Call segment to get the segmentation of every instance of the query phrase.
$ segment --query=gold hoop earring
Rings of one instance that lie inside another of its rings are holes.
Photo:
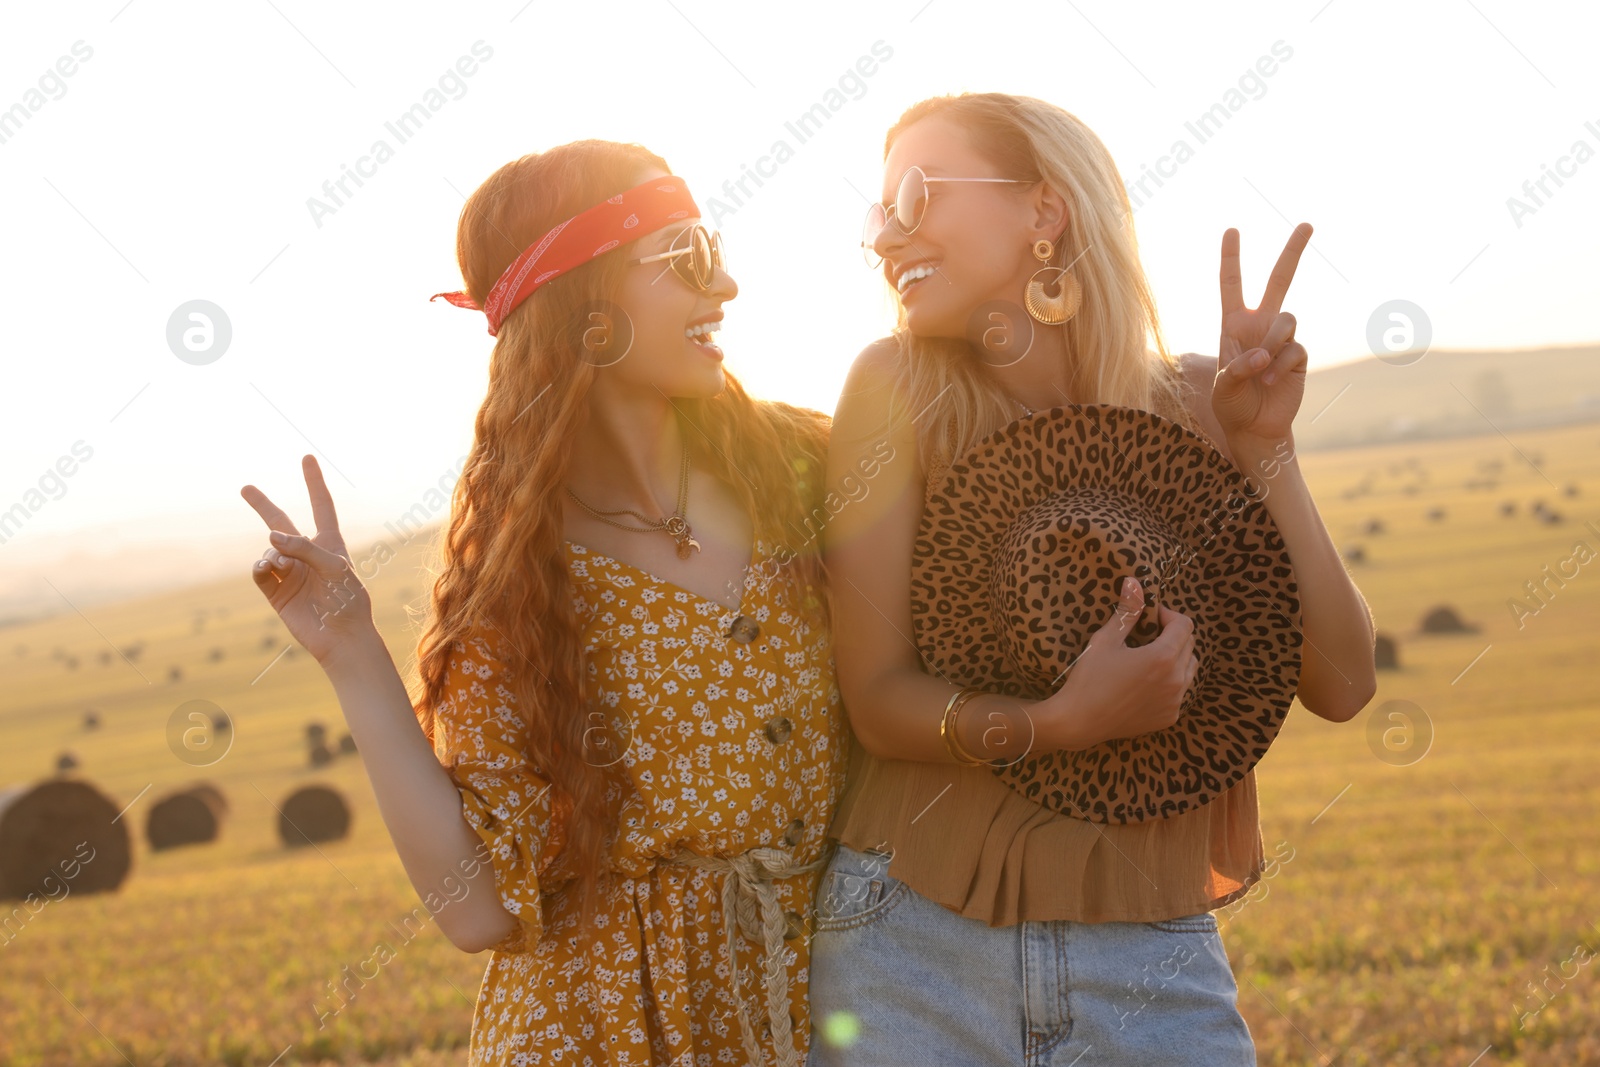
[[[1069,268],[1043,266],[1031,276],[1025,288],[1023,304],[1030,317],[1043,324],[1056,325],[1066,322],[1075,315],[1081,304],[1081,286]],[[1055,250],[1053,244],[1044,238],[1033,243],[1032,254],[1042,262],[1047,262]],[[1046,281],[1039,277],[1050,272],[1056,272],[1057,292],[1053,295],[1046,292]]]

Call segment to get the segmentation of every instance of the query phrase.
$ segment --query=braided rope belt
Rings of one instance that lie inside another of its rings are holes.
[[[745,1054],[751,1067],[764,1067],[766,1059],[758,1043],[745,999],[736,950],[736,931],[764,945],[762,973],[768,1019],[780,1067],[801,1067],[794,1044],[789,1012],[789,977],[783,956],[787,919],[780,906],[774,881],[824,868],[833,850],[831,846],[817,859],[805,865],[795,865],[791,849],[779,847],[755,847],[734,856],[706,856],[683,849],[663,861],[727,872],[722,895],[725,933]]]

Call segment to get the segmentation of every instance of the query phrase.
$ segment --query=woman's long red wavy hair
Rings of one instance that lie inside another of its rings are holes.
[[[591,920],[604,863],[615,829],[620,769],[616,760],[595,761],[587,670],[563,547],[562,501],[572,443],[582,423],[597,368],[582,346],[584,311],[616,299],[631,241],[538,288],[501,326],[491,355],[488,392],[476,416],[475,438],[457,487],[438,554],[430,611],[416,651],[421,688],[412,705],[431,743],[453,644],[486,629],[506,652],[510,686],[532,732],[526,759],[553,784],[557,811],[565,811],[565,859],[578,887],[583,923]],[[826,626],[831,610],[822,562],[805,522],[821,506],[830,417],[808,408],[751,398],[733,375],[725,372],[725,389],[713,398],[674,399],[694,464],[725,481],[752,519],[755,537],[774,547],[765,580],[782,583],[796,609]],[[642,181],[651,166],[670,172],[663,159],[638,145],[585,139],[522,157],[499,168],[466,201],[458,224],[457,255],[467,291],[481,308],[493,283],[522,250],[559,222]]]

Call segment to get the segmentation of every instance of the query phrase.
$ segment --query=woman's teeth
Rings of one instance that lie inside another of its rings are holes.
[[[906,271],[899,276],[896,281],[897,290],[903,294],[913,282],[929,276],[936,272],[936,267],[929,265],[920,265]]]
[[[698,342],[709,343],[714,343],[716,334],[720,326],[720,322],[709,322],[695,325],[685,330],[685,337]]]

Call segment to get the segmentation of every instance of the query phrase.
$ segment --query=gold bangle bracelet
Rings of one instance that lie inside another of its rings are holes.
[[[967,765],[988,765],[990,761],[971,753],[961,742],[955,728],[955,718],[966,702],[986,692],[980,688],[969,687],[958,690],[948,701],[941,721],[940,732],[948,754],[957,762]]]
[[[951,714],[951,725],[950,734],[951,740],[957,750],[962,753],[972,765],[991,766],[993,761],[971,751],[960,738],[957,720],[958,714],[969,700],[981,695],[986,695],[986,691],[977,690],[968,699],[961,702]]]

